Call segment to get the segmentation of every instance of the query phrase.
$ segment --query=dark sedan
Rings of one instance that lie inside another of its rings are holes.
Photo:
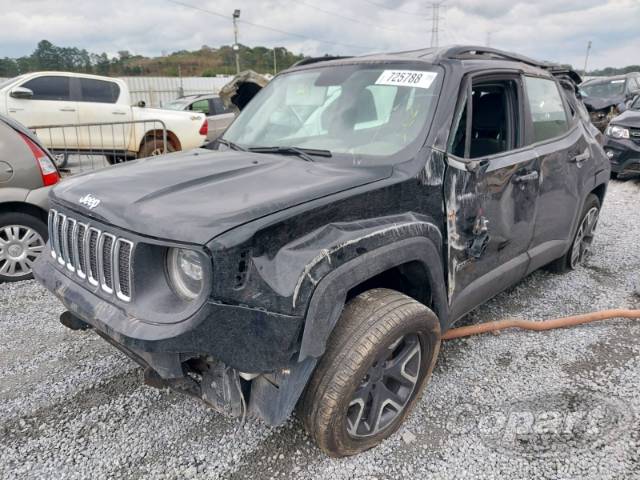
[[[637,96],[628,109],[623,113],[612,120],[606,130],[604,146],[607,155],[611,162],[611,168],[612,176],[616,177],[621,174],[630,173],[640,173],[640,96]]]

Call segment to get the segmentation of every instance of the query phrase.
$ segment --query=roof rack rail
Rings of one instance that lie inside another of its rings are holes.
[[[351,56],[330,56],[326,56],[318,57],[308,57],[301,60],[292,65],[292,68],[321,62],[326,61],[341,59],[351,58]]]
[[[563,65],[545,61],[539,61],[522,55],[482,46],[454,46],[444,50],[441,54],[441,57],[451,59],[471,59],[475,58],[509,60],[523,63],[547,70],[554,75],[568,77],[578,85],[582,80],[578,73],[569,65]]]

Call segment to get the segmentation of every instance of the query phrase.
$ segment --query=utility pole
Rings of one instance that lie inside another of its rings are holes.
[[[486,36],[486,46],[489,47],[491,46],[491,37],[492,33],[491,31],[487,31]]]
[[[587,72],[587,67],[590,50],[592,46],[592,42],[590,41],[588,41],[586,53],[585,58],[583,74],[584,75],[586,76]]]
[[[432,6],[432,20],[431,43],[431,48],[437,48],[439,43],[439,12],[440,2],[435,2],[431,4]]]
[[[236,71],[237,74],[240,73],[239,47],[238,40],[238,29],[237,22],[240,16],[240,9],[235,9],[233,13],[234,42],[233,49],[235,53]]]
[[[273,50],[273,71],[274,77],[277,73],[277,61],[276,57],[277,47],[274,47]]]

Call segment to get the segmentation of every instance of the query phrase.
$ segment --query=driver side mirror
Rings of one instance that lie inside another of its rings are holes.
[[[32,99],[34,95],[34,92],[30,89],[23,87],[16,87],[10,91],[10,96],[17,99]]]

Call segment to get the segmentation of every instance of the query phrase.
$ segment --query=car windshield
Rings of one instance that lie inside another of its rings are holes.
[[[277,77],[256,95],[226,132],[223,139],[242,148],[273,147],[321,150],[339,160],[357,163],[364,159],[374,163],[404,160],[416,153],[424,142],[432,120],[443,77],[440,66],[406,64],[354,64],[322,67],[282,74]]]
[[[625,86],[625,79],[618,79],[605,82],[598,82],[581,86],[581,89],[588,97],[605,98],[613,97],[623,95]]]
[[[163,104],[162,108],[170,110],[185,110],[191,102],[190,100],[179,99]]]

